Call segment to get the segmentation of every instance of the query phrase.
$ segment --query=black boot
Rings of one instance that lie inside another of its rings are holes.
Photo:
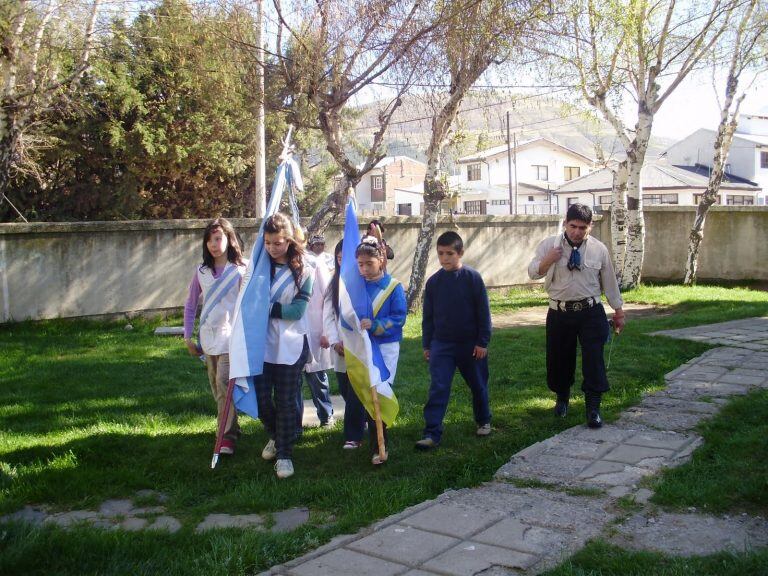
[[[554,412],[555,417],[561,418],[565,418],[567,415],[569,403],[569,395],[558,394],[555,407]]]
[[[597,392],[586,392],[585,395],[587,426],[594,429],[601,428],[603,423],[600,413],[601,393]]]

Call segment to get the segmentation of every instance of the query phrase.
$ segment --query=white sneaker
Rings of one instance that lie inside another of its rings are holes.
[[[294,474],[294,470],[292,462],[290,459],[278,459],[274,467],[277,477],[281,479],[288,478]]]
[[[275,442],[274,440],[269,440],[262,452],[262,458],[268,461],[276,458],[277,452]]]
[[[491,434],[491,427],[490,423],[487,423],[477,428],[476,433],[479,436],[487,436]]]

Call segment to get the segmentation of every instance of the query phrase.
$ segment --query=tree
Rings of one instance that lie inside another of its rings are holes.
[[[644,163],[655,115],[669,96],[709,52],[728,25],[736,0],[715,0],[709,3],[699,2],[679,3],[675,0],[652,2],[645,0],[574,0],[558,18],[554,18],[548,32],[549,45],[545,50],[548,55],[566,66],[575,76],[575,82],[586,101],[598,110],[613,127],[627,156],[615,167],[611,213],[611,245],[620,286],[624,289],[634,287],[640,282],[643,262],[645,229],[642,207],[641,169]],[[636,102],[634,127],[625,126],[618,109],[627,93]]]
[[[289,18],[283,10],[281,0],[274,0],[280,21],[276,52],[285,83],[294,98],[305,98],[314,108],[316,122],[312,125],[321,131],[328,152],[339,167],[341,174],[332,191],[314,214],[309,226],[310,234],[324,230],[342,210],[348,188],[354,188],[365,173],[369,171],[384,157],[383,144],[388,126],[418,67],[411,64],[404,73],[401,67],[395,92],[379,111],[376,128],[371,143],[362,147],[363,162],[359,168],[352,159],[349,140],[345,136],[344,111],[351,100],[413,55],[412,50],[416,43],[437,26],[433,18],[428,18],[422,0],[357,0],[342,2],[335,0],[298,1],[291,4],[293,18]]]
[[[424,54],[428,54],[431,69],[437,70],[436,81],[448,81],[448,94],[439,92],[433,100],[430,141],[427,150],[427,167],[424,182],[424,210],[414,255],[407,297],[409,308],[414,309],[419,302],[441,202],[448,197],[447,182],[441,172],[442,155],[461,105],[470,88],[492,63],[504,60],[512,49],[519,29],[537,10],[537,4],[525,1],[488,0],[481,2],[447,2],[446,16],[435,41],[424,47]]]
[[[0,26],[2,30],[2,43],[0,47],[0,72],[3,76],[0,91],[0,199],[4,199],[14,172],[23,169],[29,160],[29,144],[36,139],[32,131],[38,118],[53,107],[63,107],[73,100],[80,86],[80,81],[89,68],[94,41],[94,30],[101,0],[92,0],[85,21],[78,29],[78,21],[72,14],[80,6],[75,2],[32,2],[28,0],[19,0],[15,2],[5,2],[0,9]]]
[[[696,284],[699,250],[703,238],[706,219],[710,207],[715,203],[724,174],[724,168],[738,123],[739,110],[747,91],[739,89],[741,75],[748,67],[759,65],[764,71],[766,60],[766,46],[758,47],[761,40],[765,45],[765,39],[768,28],[768,13],[764,4],[758,9],[758,0],[750,0],[739,8],[739,23],[735,30],[724,36],[726,49],[731,54],[725,84],[724,97],[721,106],[719,123],[714,142],[714,157],[707,187],[698,205],[694,222],[690,233],[685,268],[684,284],[689,285]]]

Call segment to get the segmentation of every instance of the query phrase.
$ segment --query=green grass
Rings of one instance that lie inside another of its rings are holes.
[[[665,471],[655,480],[653,502],[667,507],[681,509],[692,507],[711,513],[740,512],[765,516],[768,512],[768,425],[768,391],[762,390],[734,399],[716,416],[701,426],[704,443],[693,455],[692,459],[683,466]]]
[[[672,557],[658,553],[629,551],[600,541],[590,543],[571,558],[553,570],[545,572],[542,576],[747,576],[755,576],[768,574],[768,548],[747,554],[722,553],[710,556],[686,558]]]
[[[133,331],[125,331],[120,323],[57,321],[0,325],[0,515],[30,504],[46,504],[55,509],[95,509],[106,498],[127,498],[140,489],[155,489],[168,495],[168,513],[183,521],[183,529],[175,535],[47,527],[39,530],[11,523],[0,528],[0,574],[251,574],[294,557],[342,533],[347,533],[450,489],[474,486],[489,479],[518,450],[583,421],[579,393],[567,420],[550,418],[553,400],[545,385],[543,326],[495,331],[490,348],[490,391],[495,431],[489,438],[475,438],[468,391],[458,378],[446,421],[446,432],[439,450],[425,455],[412,450],[423,424],[421,414],[428,387],[428,373],[421,354],[418,314],[408,321],[395,385],[402,410],[390,437],[390,461],[379,470],[370,466],[367,451],[343,451],[341,428],[307,430],[294,455],[295,477],[280,482],[259,454],[267,438],[260,424],[243,417],[244,435],[233,458],[227,458],[212,472],[209,466],[215,431],[215,409],[202,363],[186,354],[179,338],[156,337],[151,333],[159,321],[134,321]],[[645,287],[627,296],[629,301],[662,302],[673,314],[633,321],[615,342],[609,374],[613,389],[604,401],[607,421],[640,399],[641,392],[663,388],[663,375],[708,348],[699,343],[646,336],[654,330],[768,314],[768,294],[741,289],[657,287]],[[311,508],[311,523],[281,536],[257,531],[223,530],[195,535],[193,527],[209,513],[269,513],[303,505]],[[492,295],[494,313],[544,302],[542,294],[530,290]]]

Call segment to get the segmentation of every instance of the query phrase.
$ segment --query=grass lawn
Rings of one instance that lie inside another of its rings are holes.
[[[420,319],[416,315],[408,320],[395,387],[402,410],[390,438],[390,462],[374,471],[366,451],[343,451],[341,428],[307,430],[294,455],[295,477],[278,482],[270,465],[258,456],[267,438],[260,424],[243,417],[244,435],[233,458],[225,458],[213,472],[209,466],[215,431],[215,409],[202,363],[188,356],[179,338],[156,337],[151,333],[159,321],[134,321],[134,331],[125,331],[122,323],[62,321],[0,325],[0,516],[29,504],[48,504],[57,509],[96,509],[105,498],[129,498],[139,489],[155,489],[168,495],[167,512],[184,522],[179,534],[134,533],[86,528],[67,530],[7,524],[0,529],[0,574],[251,574],[301,554],[340,533],[347,533],[452,488],[473,486],[489,479],[518,450],[581,422],[583,408],[576,403],[565,421],[550,417],[553,399],[545,387],[543,326],[495,331],[490,349],[491,387],[494,432],[489,438],[475,438],[469,396],[463,384],[457,384],[446,421],[446,433],[439,451],[421,454],[412,447],[422,428],[421,410],[428,386],[428,373],[420,352]],[[638,400],[642,392],[663,387],[663,375],[706,349],[703,344],[645,336],[650,331],[768,314],[768,293],[736,288],[642,287],[626,296],[628,300],[666,305],[673,314],[636,320],[615,343],[609,375],[613,389],[604,402],[607,421]],[[239,530],[220,530],[196,535],[194,528],[208,513],[268,513],[302,505],[311,508],[311,523],[286,534]],[[544,301],[541,292],[519,290],[491,295],[495,314]]]

